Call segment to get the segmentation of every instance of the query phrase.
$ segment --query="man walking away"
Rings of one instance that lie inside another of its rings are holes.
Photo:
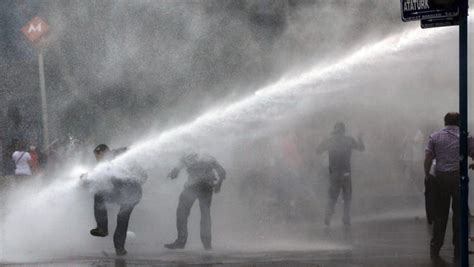
[[[460,207],[460,188],[459,184],[460,176],[460,162],[459,152],[460,154],[459,125],[460,115],[456,112],[450,112],[445,115],[444,120],[445,127],[431,134],[425,152],[425,158],[424,165],[425,179],[432,179],[434,195],[435,197],[433,235],[430,245],[430,256],[433,258],[438,258],[441,247],[443,246],[451,201],[453,213],[452,222],[453,236],[452,243],[454,247],[454,256],[455,260],[459,257]],[[435,169],[435,177],[430,177],[430,170],[433,160],[436,160]],[[471,145],[469,147],[469,154],[472,158],[472,150]],[[469,144],[473,144],[470,138]]]

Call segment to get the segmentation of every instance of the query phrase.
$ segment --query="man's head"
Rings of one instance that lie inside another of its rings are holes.
[[[99,161],[103,160],[106,155],[107,155],[110,150],[108,146],[104,144],[100,144],[95,148],[93,152],[94,152],[95,157],[97,161]]]
[[[444,120],[445,126],[459,126],[460,116],[461,115],[457,112],[450,112],[445,115]]]
[[[26,143],[22,140],[15,140],[14,146],[16,151],[25,151],[27,146],[26,147]]]
[[[345,133],[345,124],[341,122],[339,122],[334,125],[334,128],[332,133],[335,134],[341,134],[341,135]]]

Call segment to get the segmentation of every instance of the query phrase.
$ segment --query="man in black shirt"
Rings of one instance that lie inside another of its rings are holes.
[[[341,189],[342,190],[344,202],[344,206],[343,221],[344,225],[350,225],[350,213],[352,193],[351,170],[351,158],[352,150],[364,151],[365,148],[362,139],[359,137],[357,141],[352,137],[345,135],[345,125],[340,122],[335,124],[332,136],[324,140],[317,148],[317,153],[320,154],[326,151],[328,152],[329,160],[329,172],[330,176],[329,183],[329,197],[324,220],[325,224],[329,227],[331,218],[334,213],[334,208]]]
[[[191,208],[195,200],[198,199],[201,213],[201,220],[200,224],[201,240],[205,249],[208,250],[212,249],[211,242],[211,220],[210,209],[213,191],[219,194],[223,180],[226,178],[226,173],[222,166],[213,158],[208,156],[201,156],[195,153],[191,153],[181,158],[179,165],[171,171],[168,176],[172,179],[177,178],[181,169],[185,168],[188,174],[188,180],[185,185],[185,187],[179,198],[179,202],[177,210],[177,228],[178,236],[175,242],[164,246],[169,249],[183,249],[186,243],[188,234],[187,227],[187,223]],[[215,171],[219,178],[216,178]]]

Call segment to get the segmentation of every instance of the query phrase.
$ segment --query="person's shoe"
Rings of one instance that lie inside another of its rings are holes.
[[[127,250],[126,250],[122,248],[117,248],[116,251],[116,255],[118,256],[122,256],[127,254]]]
[[[104,230],[100,228],[97,228],[90,230],[90,234],[94,236],[103,237],[107,236],[108,235],[108,231]]]
[[[210,245],[204,245],[204,249],[207,251],[208,251],[212,250],[212,246]]]
[[[175,243],[165,244],[164,246],[165,248],[172,249],[184,249],[185,245],[183,244],[179,244],[181,243],[173,242]]]

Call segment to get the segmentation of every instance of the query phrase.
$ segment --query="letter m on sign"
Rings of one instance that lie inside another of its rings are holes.
[[[42,23],[40,23],[36,25],[36,28],[34,24],[30,24],[30,26],[28,30],[28,33],[36,32],[40,32],[38,33],[42,32],[42,31],[41,27]]]
[[[42,36],[48,31],[49,27],[47,23],[40,18],[39,17],[35,17],[32,19],[26,24],[21,28],[21,30],[26,37],[32,42],[34,42]]]

